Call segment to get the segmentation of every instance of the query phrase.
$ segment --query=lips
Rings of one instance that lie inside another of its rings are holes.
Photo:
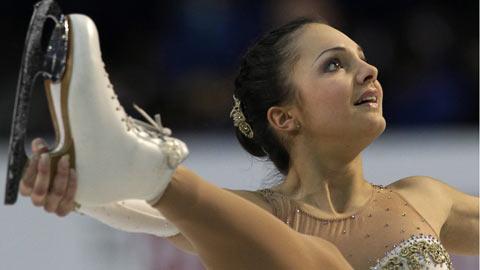
[[[363,104],[364,103],[360,103],[366,99],[373,97],[377,98],[375,99],[377,100],[366,101],[368,102],[366,103],[371,102],[377,103],[378,101],[378,95],[376,90],[368,90],[364,92],[360,97],[354,104],[355,106]]]

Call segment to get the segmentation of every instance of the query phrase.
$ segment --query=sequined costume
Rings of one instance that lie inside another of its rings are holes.
[[[323,238],[335,244],[354,269],[453,269],[449,255],[439,241],[439,237],[430,225],[400,194],[389,188],[373,184],[372,194],[368,202],[363,207],[352,214],[327,219],[314,214],[315,210],[313,206],[301,204],[282,194],[269,189],[263,189],[258,191],[272,207],[274,215],[298,232]]]

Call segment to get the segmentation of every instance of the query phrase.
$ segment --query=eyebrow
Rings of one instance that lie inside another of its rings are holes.
[[[316,57],[312,64],[312,65],[325,53],[331,51],[346,51],[348,50],[344,47],[336,46],[338,47],[333,47],[325,50]],[[360,45],[357,46],[357,51],[361,52],[363,54],[365,53]]]

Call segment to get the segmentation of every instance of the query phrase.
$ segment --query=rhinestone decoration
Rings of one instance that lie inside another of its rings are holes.
[[[378,260],[376,265],[370,268],[370,270],[375,269],[384,269],[388,270],[401,269],[411,269],[416,270],[429,269],[428,266],[442,266],[442,269],[452,269],[452,264],[449,255],[437,239],[432,236],[421,235],[419,236],[413,236],[399,244],[392,251],[388,252],[382,260]]]

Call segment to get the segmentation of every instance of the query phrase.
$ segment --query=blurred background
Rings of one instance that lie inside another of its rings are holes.
[[[130,105],[134,102],[151,114],[161,113],[163,123],[172,129],[175,136],[185,141],[190,146],[191,154],[186,164],[208,180],[222,187],[254,190],[271,181],[273,167],[268,163],[251,158],[236,142],[229,113],[232,107],[233,83],[242,54],[261,34],[296,17],[320,15],[363,47],[369,62],[377,66],[384,93],[383,111],[388,124],[385,133],[364,152],[365,175],[372,183],[385,184],[410,175],[430,175],[464,192],[478,196],[479,46],[479,1],[398,1],[256,0],[100,1],[84,0],[80,1],[57,1],[65,13],[83,13],[94,19],[99,32],[103,58],[116,92],[127,113],[140,118]],[[21,198],[15,207],[0,206],[0,269],[111,269],[203,269],[197,257],[182,253],[164,240],[151,236],[119,232],[86,217],[73,214],[61,219],[35,208],[27,199]],[[3,0],[0,11],[1,50],[0,73],[0,175],[5,175],[7,150],[16,85],[25,36],[35,1],[20,1]],[[51,141],[52,127],[44,93],[40,89],[34,93],[32,113],[29,122],[29,137],[44,136]],[[478,269],[478,257],[453,256],[456,269]]]

